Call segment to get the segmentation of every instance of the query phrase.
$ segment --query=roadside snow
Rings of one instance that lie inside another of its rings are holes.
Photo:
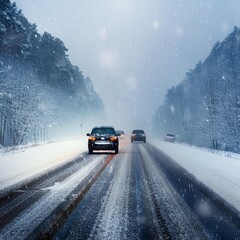
[[[7,152],[0,150],[0,191],[10,186],[26,179],[42,172],[46,170],[70,160],[78,156],[87,150],[87,142],[85,138],[84,139],[63,141],[59,142],[51,143],[33,147],[23,148],[19,148],[18,150]]]
[[[207,149],[200,148],[187,145],[178,144],[176,143],[174,144],[166,142],[156,141],[154,143],[155,146],[173,159],[190,173],[196,177],[200,181],[207,186],[224,199],[233,206],[240,212],[240,154],[228,153],[229,152],[214,151]]]
[[[159,141],[155,141],[153,144],[173,159],[199,180],[240,211],[240,154],[231,153],[199,148],[187,145],[175,144]],[[7,152],[0,150],[0,191],[12,185],[38,174],[58,165],[75,158],[87,150],[87,142],[85,138],[77,140],[72,140],[53,143],[33,147],[23,148],[19,148],[18,150]]]
[[[60,183],[52,187],[46,189],[50,190],[38,201],[25,210],[15,219],[8,225],[1,230],[0,239],[13,239],[15,240],[20,239],[26,239],[31,236],[32,231],[38,227],[42,222],[45,219],[49,216],[49,213],[52,213],[70,194],[86,177],[90,172],[94,170],[97,166],[99,164],[104,160],[104,155],[99,155],[99,156],[88,161],[86,165],[81,168],[76,172],[64,180]]]

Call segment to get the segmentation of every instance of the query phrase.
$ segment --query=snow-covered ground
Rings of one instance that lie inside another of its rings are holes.
[[[236,154],[227,152],[216,151],[185,145],[174,143],[176,144],[165,142],[159,141],[155,141],[154,145],[177,162],[200,181],[207,186],[224,199],[238,210],[240,211],[240,154]]]
[[[240,154],[209,150],[181,144],[175,144],[159,141],[155,141],[153,144],[177,162],[200,181],[206,185],[240,211]],[[87,150],[87,142],[85,138],[81,139],[58,142],[32,147],[24,148],[20,148],[17,150],[6,152],[0,149],[0,190],[10,186],[31,177],[47,170],[77,157]]]
[[[80,155],[87,150],[87,142],[86,138],[75,140],[69,140],[44,144],[38,146],[28,147],[21,147],[16,150],[8,151],[4,151],[7,149],[0,149],[0,189],[1,190],[19,182],[38,174],[58,165],[75,158]]]

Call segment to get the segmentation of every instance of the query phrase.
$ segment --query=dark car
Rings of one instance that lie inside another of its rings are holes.
[[[100,127],[94,127],[91,132],[91,134],[87,133],[88,139],[88,144],[89,154],[93,154],[93,150],[114,150],[117,155],[119,148],[119,144],[118,135],[113,127],[103,126]]]
[[[141,141],[146,142],[146,136],[144,131],[142,130],[133,130],[131,136],[131,142],[136,141]]]
[[[120,137],[120,138],[124,138],[125,136],[125,134],[123,130],[116,130],[117,135],[121,136]]]
[[[166,134],[164,138],[164,141],[175,143],[176,138],[174,134]]]

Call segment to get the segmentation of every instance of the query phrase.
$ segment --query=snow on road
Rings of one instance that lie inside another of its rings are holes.
[[[88,161],[86,165],[81,168],[76,172],[64,180],[63,182],[55,184],[55,185],[45,189],[48,190],[47,194],[27,209],[12,222],[0,231],[0,239],[26,239],[33,230],[37,228],[49,215],[51,213],[57,208],[78,185],[85,179],[87,175],[97,167],[97,165],[101,163],[104,159],[104,155],[99,155],[98,157],[92,158]]]
[[[154,160],[153,156],[151,156],[144,146],[140,145],[141,154],[144,160],[143,163],[146,174],[144,178],[148,180],[143,182],[148,193],[147,196],[155,196],[150,199],[150,207],[154,221],[153,222],[157,230],[159,237],[163,234],[164,230],[163,226],[158,224],[158,218],[156,209],[161,209],[161,217],[165,225],[171,230],[166,237],[171,236],[175,239],[205,239],[203,231],[199,229],[198,223],[190,211],[183,199],[177,194],[173,187],[167,179],[164,172],[159,167]]]
[[[207,186],[224,199],[233,206],[240,212],[240,154],[236,154],[227,152],[217,151],[195,147],[187,145],[169,143],[167,142],[155,141],[154,144],[155,146],[173,159],[190,173],[196,177],[200,181]]]
[[[159,141],[155,141],[154,145],[172,158],[204,184],[206,185],[240,211],[240,154],[229,153],[225,152],[208,150],[187,145],[175,144]],[[12,152],[5,152],[0,149],[0,190],[10,186],[47,170],[72,159],[80,155],[87,150],[87,142],[85,138],[84,139],[58,142],[49,144],[26,148],[21,148]]]
[[[123,235],[127,232],[128,216],[128,209],[130,178],[130,172],[131,160],[130,162],[127,154],[119,154],[116,160],[115,166],[113,166],[116,170],[115,176],[113,180],[110,185],[110,189],[105,197],[104,197],[101,209],[96,222],[93,228],[90,239],[127,239],[127,236]]]
[[[72,140],[57,142],[31,147],[21,147],[17,150],[6,152],[4,152],[4,149],[0,149],[0,190],[1,190],[19,182],[38,174],[58,165],[75,158],[87,150],[87,143],[86,138],[76,140]]]

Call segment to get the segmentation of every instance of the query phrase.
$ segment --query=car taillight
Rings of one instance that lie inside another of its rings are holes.
[[[117,137],[110,137],[111,142],[112,141],[116,141],[117,139]]]
[[[89,137],[88,139],[92,141],[95,141],[96,139],[96,137]]]

